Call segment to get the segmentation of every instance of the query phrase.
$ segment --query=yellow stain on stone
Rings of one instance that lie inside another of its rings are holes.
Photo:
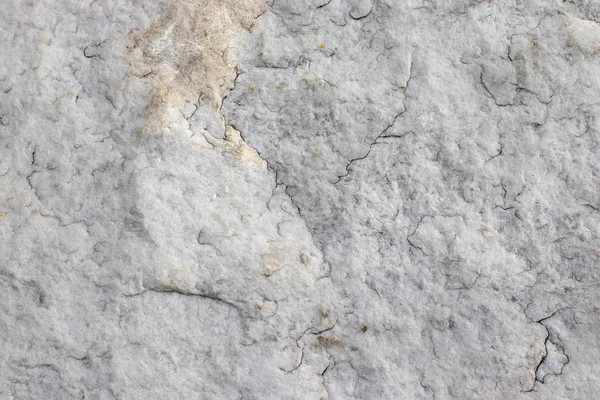
[[[247,163],[258,165],[266,169],[267,165],[265,161],[260,157],[259,153],[245,142],[241,136],[240,132],[230,125],[228,125],[226,131],[223,147],[229,154],[233,155],[236,160]]]
[[[141,131],[159,135],[164,133],[167,127],[166,114],[170,108],[179,108],[186,100],[197,99],[199,95],[212,102],[213,106],[218,110],[223,93],[232,88],[237,74],[236,50],[233,41],[234,37],[244,31],[252,29],[255,19],[267,8],[266,0],[171,0],[160,18],[147,28],[133,36],[133,45],[130,49],[135,71],[152,71],[144,77],[150,85],[152,96],[145,112],[147,122]]]

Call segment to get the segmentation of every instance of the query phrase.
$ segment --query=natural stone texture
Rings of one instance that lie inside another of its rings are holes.
[[[258,0],[132,0],[36,1],[7,0],[0,9],[0,288],[0,399],[596,399],[600,391],[599,344],[600,315],[600,107],[600,2],[590,1],[277,0],[271,4]]]

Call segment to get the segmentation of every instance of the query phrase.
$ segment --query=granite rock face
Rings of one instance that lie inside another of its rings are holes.
[[[594,399],[600,394],[600,24],[600,1],[485,0],[159,0],[7,0],[0,9],[0,399]]]

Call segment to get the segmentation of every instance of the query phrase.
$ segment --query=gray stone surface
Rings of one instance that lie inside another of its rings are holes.
[[[598,399],[600,387],[600,2],[593,0],[275,0],[274,4],[259,0],[5,0],[0,8],[0,349],[0,399]]]

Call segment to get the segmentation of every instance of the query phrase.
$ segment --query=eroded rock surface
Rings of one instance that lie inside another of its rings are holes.
[[[0,9],[0,353],[0,399],[596,399],[600,389],[600,237],[600,3],[593,1],[264,0],[59,1],[7,0]]]

